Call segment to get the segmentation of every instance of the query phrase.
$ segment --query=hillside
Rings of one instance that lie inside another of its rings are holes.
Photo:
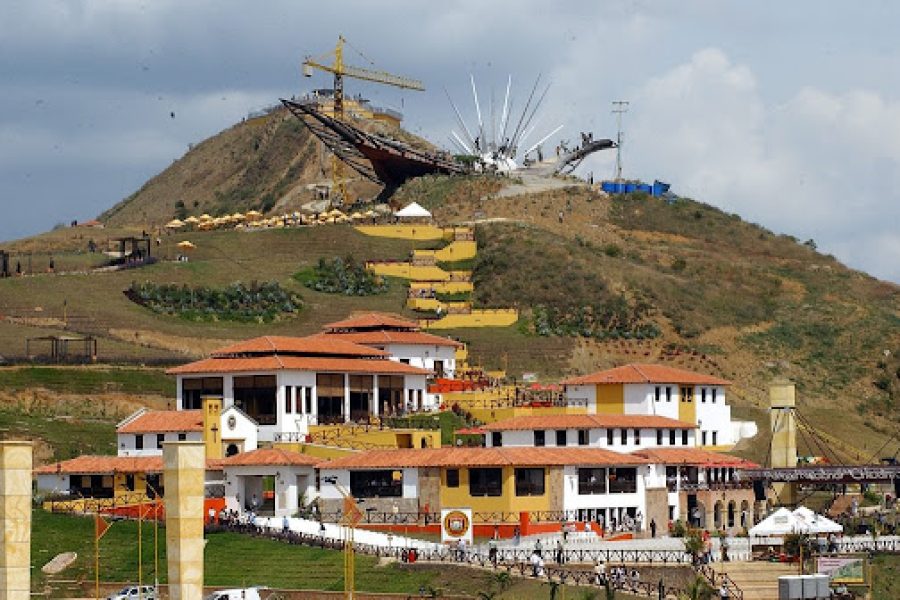
[[[766,385],[776,375],[796,380],[802,411],[860,455],[876,452],[886,436],[897,432],[896,402],[900,393],[900,288],[850,269],[790,237],[780,235],[688,198],[669,203],[644,196],[610,198],[573,179],[571,187],[521,196],[498,194],[508,179],[427,177],[409,183],[394,196],[397,202],[416,200],[432,209],[440,223],[475,223],[479,249],[474,269],[476,306],[518,306],[524,316],[514,328],[449,331],[470,344],[472,360],[488,368],[505,368],[514,376],[535,371],[543,380],[633,361],[657,361],[721,375],[735,382],[730,396],[741,418],[765,419]],[[34,276],[0,280],[0,355],[12,360],[25,359],[25,338],[76,331],[98,336],[101,363],[170,364],[199,356],[228,341],[264,334],[308,334],[356,309],[403,311],[404,282],[391,281],[387,294],[365,297],[323,294],[302,286],[293,276],[324,258],[352,255],[359,259],[402,259],[421,244],[362,236],[345,224],[285,230],[188,232],[164,236],[155,253],[165,260],[152,266],[120,272],[90,272],[102,256],[85,252],[86,241],[121,235],[173,218],[180,198],[189,214],[292,208],[313,198],[305,183],[328,178],[316,144],[284,110],[241,123],[198,145],[124,201],[103,215],[107,230],[63,229],[5,245],[15,260],[32,261]],[[221,287],[237,282],[273,281],[304,298],[298,314],[266,324],[188,320],[152,312],[130,301],[123,293],[134,282]],[[181,239],[196,244],[189,263],[174,261]],[[757,439],[745,453],[758,458],[765,440]],[[52,255],[57,273],[42,273]]]

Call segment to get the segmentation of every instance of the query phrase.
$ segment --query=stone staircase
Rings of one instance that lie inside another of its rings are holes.
[[[827,515],[832,518],[837,517],[844,513],[850,513],[852,508],[853,500],[856,499],[860,506],[862,503],[862,498],[860,494],[851,494],[840,495],[836,498],[827,511]]]
[[[778,577],[784,575],[791,575],[798,574],[798,566],[794,564],[765,562],[761,561],[716,563],[714,568],[717,573],[726,573],[742,592],[744,600],[778,600]]]

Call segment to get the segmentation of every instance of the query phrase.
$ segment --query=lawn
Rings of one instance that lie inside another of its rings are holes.
[[[134,394],[156,394],[164,396],[175,396],[175,380],[160,369],[106,368],[25,367],[14,368],[0,368],[0,388],[12,391],[20,391],[31,388],[42,388],[53,391],[77,394],[95,394],[113,391]]]
[[[106,417],[99,415],[95,417],[62,417],[57,415],[54,407],[38,404],[23,409],[7,406],[0,406],[0,439],[40,439],[52,445],[52,460],[64,460],[84,454],[116,454],[115,426],[120,416],[113,413]],[[93,407],[102,412],[103,404]]]
[[[207,536],[205,555],[205,583],[212,586],[232,587],[260,584],[275,588],[343,590],[343,554],[337,551],[297,546],[231,533],[215,533]],[[395,563],[379,566],[373,557],[358,555],[356,559],[356,588],[363,591],[419,594],[420,590],[439,589],[443,595],[460,594],[476,596],[479,591],[499,590],[499,580],[489,572],[450,565],[406,564]],[[78,554],[76,561],[58,577],[62,579],[92,581],[94,576],[93,520],[89,517],[75,517],[36,510],[33,514],[32,547],[33,589],[40,590],[49,582],[39,569],[58,553],[72,551]],[[137,523],[130,521],[114,522],[100,543],[101,572],[103,581],[134,582],[138,576]],[[510,587],[500,597],[507,598],[542,599],[550,597],[550,587],[537,581],[512,578]],[[154,524],[146,521],[143,525],[143,580],[154,580]],[[158,530],[160,583],[166,582],[164,528]],[[566,598],[579,598],[584,591],[567,586]]]

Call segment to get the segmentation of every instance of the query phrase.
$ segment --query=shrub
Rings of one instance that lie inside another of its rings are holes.
[[[336,257],[330,260],[322,257],[313,269],[299,272],[293,276],[305,286],[320,292],[353,296],[367,296],[385,293],[389,287],[386,280],[367,271],[364,264],[355,260],[351,255],[345,258]]]
[[[221,320],[245,322],[270,322],[279,319],[282,315],[297,313],[302,306],[302,299],[298,294],[285,290],[276,282],[266,282],[259,284],[255,281],[248,285],[238,282],[221,289],[202,287],[179,286],[174,284],[138,283],[134,282],[126,293],[131,300],[158,313],[178,316],[193,321],[214,321]]]

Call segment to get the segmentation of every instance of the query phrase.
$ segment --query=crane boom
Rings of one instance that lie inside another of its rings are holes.
[[[344,65],[340,70],[331,65],[320,63],[312,59],[306,59],[303,63],[304,68],[312,68],[335,74],[339,73],[345,77],[374,82],[401,88],[421,91],[425,90],[424,84],[419,80],[396,75],[382,71],[377,71],[359,67]]]

